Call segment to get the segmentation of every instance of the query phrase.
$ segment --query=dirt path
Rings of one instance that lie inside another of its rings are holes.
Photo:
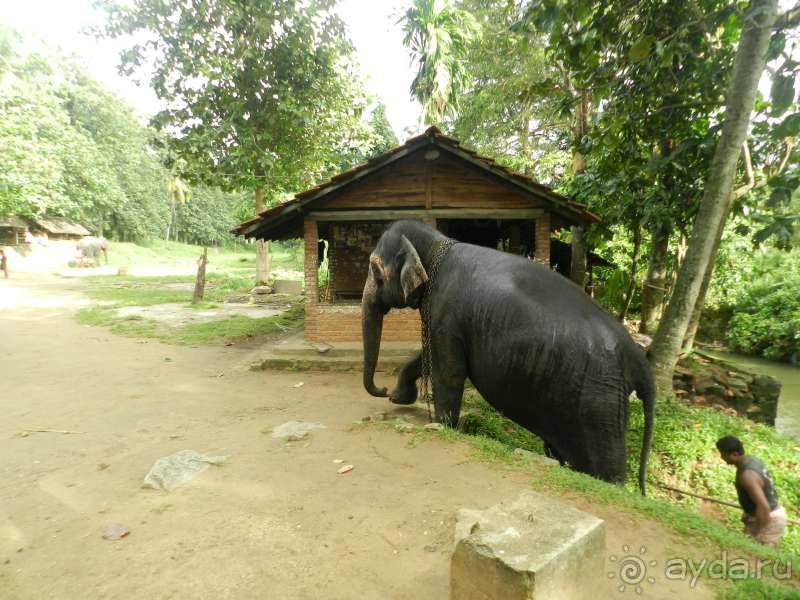
[[[461,507],[482,508],[513,497],[528,487],[529,475],[470,460],[469,448],[436,440],[409,448],[407,435],[373,426],[353,428],[352,422],[377,410],[402,411],[364,394],[357,375],[259,372],[240,370],[247,351],[235,347],[177,347],[113,336],[104,330],[76,324],[70,306],[80,299],[80,284],[50,279],[0,280],[0,362],[0,596],[5,599],[58,598],[105,598],[448,599],[449,559],[454,514]],[[623,556],[623,545],[647,548],[647,557],[663,565],[667,557],[695,554],[661,526],[601,507],[577,504],[608,521],[608,553]],[[144,475],[157,458],[184,449],[230,457],[224,467],[213,467],[169,494],[139,488]],[[661,570],[641,594],[617,591],[618,579],[609,579],[597,598],[712,597],[702,583],[692,590],[684,583],[665,581]],[[261,431],[293,419],[325,423],[308,440],[286,444]],[[131,534],[120,542],[101,539],[102,526],[113,520],[130,526]],[[74,430],[80,434],[35,433],[20,438],[23,429]],[[338,476],[336,458],[356,465],[352,472]],[[607,560],[609,572],[619,567]]]

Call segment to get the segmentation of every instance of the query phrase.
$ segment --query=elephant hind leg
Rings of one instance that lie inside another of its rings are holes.
[[[557,460],[561,466],[565,466],[567,462],[566,460],[556,447],[549,442],[545,441],[544,444],[544,448],[545,456]]]
[[[584,432],[584,441],[579,448],[574,448],[569,457],[569,462],[576,470],[593,476],[609,483],[624,484],[626,472],[626,440],[624,434],[620,435],[607,431],[592,430]]]

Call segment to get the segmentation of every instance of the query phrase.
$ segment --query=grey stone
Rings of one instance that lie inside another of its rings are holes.
[[[752,390],[757,399],[770,399],[779,397],[781,389],[781,383],[776,379],[767,375],[756,375],[752,384]]]
[[[406,433],[416,431],[416,426],[410,423],[403,422],[399,422],[395,424],[395,429],[400,432]]]
[[[735,408],[739,412],[747,412],[754,401],[753,395],[746,391],[738,392],[728,400],[728,404]]]
[[[423,429],[428,430],[433,430],[438,431],[444,429],[444,425],[440,423],[436,422],[432,423],[429,423],[425,425],[424,425]]]
[[[740,378],[735,378],[731,377],[726,382],[728,387],[732,388],[737,391],[746,390],[749,388],[748,383]]]
[[[528,461],[547,466],[560,466],[557,460],[538,454],[522,448],[516,448],[513,453],[518,456]]]
[[[532,492],[525,492],[512,502],[498,505],[483,511],[462,509],[458,515],[455,531],[451,571],[450,600],[511,600],[552,599],[567,600],[597,597],[598,588],[604,575],[605,545],[605,526],[603,520],[565,505],[560,501]]]
[[[275,293],[284,294],[291,294],[298,295],[302,293],[302,282],[295,280],[274,280],[274,289]]]
[[[268,285],[260,285],[262,286],[257,286],[253,288],[250,292],[251,295],[267,295],[273,293],[273,287]]]
[[[315,429],[323,429],[327,427],[319,423],[298,421],[289,421],[278,426],[273,429],[272,434],[272,438],[286,438],[290,441],[296,441],[304,439],[308,436],[309,432]]]
[[[324,342],[321,342],[312,344],[313,348],[320,354],[325,354],[329,352],[333,347],[332,345]]]

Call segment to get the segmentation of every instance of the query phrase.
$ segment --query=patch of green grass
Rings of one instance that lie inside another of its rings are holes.
[[[144,318],[140,316],[117,317],[113,311],[103,307],[90,307],[79,310],[77,316],[78,322],[85,325],[102,326],[109,327],[110,331],[116,334],[131,337],[143,337],[147,338],[158,337],[158,327],[156,322]]]
[[[87,286],[86,293],[91,299],[106,303],[114,303],[120,306],[148,306],[165,303],[190,303],[193,295],[195,276],[164,276],[146,277],[124,276],[92,276],[85,279]],[[223,302],[231,294],[245,294],[255,285],[254,277],[234,274],[212,273],[208,275],[204,298],[204,304]],[[174,284],[184,284],[184,288],[166,287]]]
[[[253,319],[239,315],[235,315],[223,320],[189,325],[183,328],[174,329],[172,333],[162,337],[162,341],[174,343],[194,345],[211,343],[218,340],[232,340],[270,335],[276,333],[281,333],[297,329],[302,319],[303,309],[298,306],[281,315],[267,318]]]
[[[140,316],[120,317],[115,313],[117,306],[110,307],[106,306],[82,308],[77,315],[78,322],[88,325],[108,327],[113,333],[130,337],[153,338],[165,343],[180,345],[196,345],[213,343],[221,340],[232,341],[298,330],[302,325],[304,314],[303,307],[298,304],[283,314],[272,317],[256,319],[236,315],[217,321],[193,324],[183,327],[168,327]]]
[[[788,506],[794,506],[799,458],[794,451],[795,442],[762,425],[754,424],[718,411],[692,407],[675,400],[660,401],[657,406],[656,426],[649,468],[648,498],[638,494],[637,478],[643,421],[641,403],[632,402],[629,441],[629,470],[627,487],[613,485],[569,469],[534,465],[513,453],[516,447],[543,454],[539,438],[497,413],[476,392],[467,391],[459,430],[420,431],[411,438],[414,444],[434,435],[444,440],[467,442],[477,458],[535,472],[532,488],[547,493],[582,497],[596,504],[607,505],[660,522],[702,548],[710,546],[765,560],[789,561],[796,579],[800,573],[796,528],[790,528],[781,543],[780,552],[759,544],[742,534],[739,519],[741,512],[735,509],[726,509],[728,520],[724,523],[703,517],[696,512],[696,501],[688,498],[679,501],[654,485],[656,481],[677,482],[680,487],[727,499],[733,496],[733,470],[720,461],[714,444],[719,437],[728,433],[736,435],[756,454],[772,460],[772,471],[785,470],[779,491]],[[720,589],[724,598],[800,598],[800,590],[791,584],[766,579],[761,581],[722,581]],[[700,489],[699,482],[713,482],[721,487]]]
[[[197,310],[202,309],[210,309],[219,308],[220,304],[219,303],[202,301],[195,304],[190,303],[182,306],[185,308]]]
[[[138,284],[128,284],[94,286],[87,291],[87,295],[93,300],[105,303],[113,303],[119,306],[148,306],[169,303],[185,303],[191,300],[192,292],[187,290],[156,287],[148,287]]]
[[[751,579],[742,581],[734,581],[720,590],[716,597],[720,600],[796,600],[800,599],[800,593],[796,588],[783,584],[779,584],[767,579]]]
[[[465,391],[462,403],[462,413],[459,424],[459,429],[465,433],[490,438],[499,442],[510,449],[521,448],[544,455],[544,444],[540,438],[523,427],[504,417],[494,409],[472,388]]]
[[[800,455],[795,448],[799,443],[768,426],[752,422],[714,409],[693,407],[678,400],[658,400],[656,407],[655,429],[648,471],[649,493],[677,502],[671,494],[657,487],[656,483],[663,483],[704,495],[736,503],[734,483],[735,470],[720,459],[715,443],[723,435],[734,435],[741,439],[746,451],[761,458],[769,468],[782,503],[792,518],[796,518],[800,503]],[[643,421],[641,402],[632,402],[628,439],[628,481],[635,481],[638,469]],[[781,541],[781,549],[800,555],[800,532],[797,527],[790,527]],[[729,527],[739,530],[741,513],[739,509],[720,507]],[[679,504],[691,509],[696,507],[700,501],[686,497]]]
[[[203,251],[203,247],[174,241],[153,240],[141,243],[111,242],[108,254],[110,267],[146,265],[194,269],[197,260]],[[216,271],[255,271],[255,246],[248,244],[237,244],[229,247],[208,247],[209,269]],[[303,268],[303,248],[301,242],[290,241],[281,243],[273,243],[270,247],[270,263],[272,269],[292,270],[302,272]]]

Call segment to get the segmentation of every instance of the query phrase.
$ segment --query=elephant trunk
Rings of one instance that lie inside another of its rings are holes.
[[[386,397],[388,393],[386,388],[377,388],[374,383],[374,377],[379,353],[384,314],[376,301],[377,287],[374,276],[370,275],[365,286],[362,301],[362,331],[364,354],[363,385],[368,393],[377,397]]]

